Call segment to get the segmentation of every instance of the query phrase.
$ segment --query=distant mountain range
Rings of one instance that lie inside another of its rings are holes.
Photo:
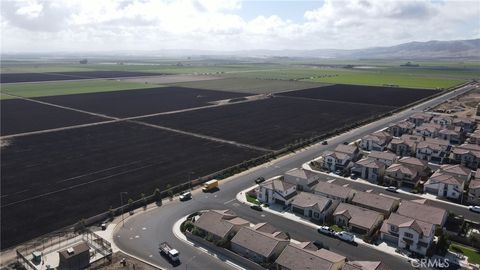
[[[243,51],[232,53],[236,55],[255,56],[259,56],[298,57],[333,58],[358,59],[362,58],[369,59],[422,59],[455,58],[463,58],[480,59],[480,39],[474,39],[472,40],[438,41],[418,42],[411,42],[388,47],[375,47],[371,48],[350,50],[330,49],[306,50],[281,50],[277,51],[271,50],[265,50]]]

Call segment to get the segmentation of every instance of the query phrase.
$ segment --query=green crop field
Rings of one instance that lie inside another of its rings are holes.
[[[126,90],[151,88],[156,87],[161,87],[163,86],[129,82],[110,80],[84,80],[82,81],[65,81],[40,83],[21,83],[1,85],[0,90],[3,93],[17,95],[23,97],[34,97],[49,96],[75,94],[88,93],[102,92]],[[0,97],[4,99],[9,96],[3,95]]]

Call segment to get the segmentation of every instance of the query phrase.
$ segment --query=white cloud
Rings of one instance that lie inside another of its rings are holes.
[[[235,0],[83,0],[36,0],[17,1],[8,0],[2,1],[1,24],[3,51],[104,50],[129,49],[133,50],[186,49],[234,50],[245,49],[305,49],[328,48],[356,48],[372,46],[389,45],[416,40],[477,38],[479,34],[480,3],[476,1],[390,0],[326,0],[315,9],[305,11],[303,21],[290,21],[276,15],[261,16],[248,20],[241,18],[242,2]]]

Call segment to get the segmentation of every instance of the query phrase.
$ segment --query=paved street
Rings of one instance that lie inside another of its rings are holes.
[[[255,178],[261,176],[267,178],[281,174],[306,162],[318,156],[322,151],[334,148],[337,144],[353,140],[380,129],[392,122],[406,118],[411,114],[437,104],[454,96],[468,91],[471,87],[465,87],[429,101],[412,109],[407,110],[393,116],[372,123],[328,140],[329,144],[325,145],[318,144],[294,154],[282,158],[231,178],[220,183],[220,191],[210,194],[205,194],[198,191],[193,192],[193,199],[187,202],[180,202],[176,200],[163,206],[130,218],[125,223],[125,227],[121,227],[114,236],[116,245],[121,249],[127,252],[163,268],[173,268],[158,252],[158,244],[162,241],[167,241],[180,251],[182,263],[174,269],[231,269],[231,267],[174,237],[171,226],[179,219],[193,212],[203,209],[232,209],[241,217],[254,222],[269,222],[282,230],[289,232],[292,237],[298,240],[322,240],[331,250],[346,256],[350,260],[382,260],[390,269],[411,269],[409,263],[405,260],[365,246],[353,246],[319,234],[309,227],[269,213],[254,211],[234,199],[238,192],[252,185]],[[474,220],[480,220],[480,216],[475,216],[464,208],[438,202],[441,207],[463,215]],[[348,182],[353,187],[361,190],[372,189],[370,185]],[[399,194],[402,198],[409,199],[411,195]],[[374,188],[377,193],[384,191]]]

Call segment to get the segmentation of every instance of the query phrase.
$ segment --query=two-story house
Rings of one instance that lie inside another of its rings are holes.
[[[442,126],[435,124],[429,123],[425,123],[421,125],[416,127],[414,130],[413,134],[416,135],[424,137],[428,137],[433,138],[438,136],[438,132],[442,129]]]
[[[427,162],[411,157],[403,157],[394,164],[388,167],[385,171],[385,175],[384,180],[388,183],[393,186],[406,187],[413,188],[417,186],[419,182],[422,178],[427,176],[430,172]]]
[[[438,138],[443,140],[447,140],[450,144],[461,144],[464,140],[464,134],[461,127],[457,127],[451,126],[450,127],[446,127],[442,129],[438,132]]]
[[[360,160],[354,163],[353,167],[351,169],[352,172],[358,174],[361,178],[369,181],[375,183],[383,179],[384,174],[385,170],[386,167],[384,163],[374,160],[376,159],[371,159],[367,157]]]
[[[420,141],[417,145],[415,154],[416,158],[423,160],[440,163],[444,163],[448,158],[451,147],[447,140],[428,138],[426,137],[424,141]]]
[[[466,184],[470,179],[472,174],[471,170],[461,165],[442,165],[424,184],[424,192],[429,193],[435,195],[439,197],[444,197],[454,199],[458,199],[462,194],[464,190]]]
[[[421,136],[412,135],[408,135],[404,134],[399,138],[393,138],[388,146],[388,150],[394,153],[399,156],[407,156],[411,155],[415,153],[417,144],[421,141],[424,140]]]
[[[351,161],[356,161],[360,155],[360,152],[357,146],[353,145],[345,145],[341,144],[336,147],[334,151],[326,151],[322,154],[323,164],[323,168],[327,169],[331,171],[335,171],[339,170],[342,171],[346,169]]]
[[[338,203],[338,201],[334,201],[326,197],[311,193],[305,192],[299,192],[294,198],[291,204],[291,211],[298,214],[311,219],[319,221],[324,222],[326,217],[327,216],[332,213],[332,212]]]
[[[453,119],[453,125],[461,127],[464,131],[469,133],[474,131],[475,130],[477,125],[476,124],[475,120],[473,118],[469,118],[459,117]]]
[[[461,164],[473,170],[479,169],[480,159],[480,145],[466,143],[458,146],[454,146],[452,152],[451,150],[450,159],[451,163]]]
[[[468,142],[471,144],[475,144],[480,145],[480,129],[475,130],[472,134],[471,132],[468,136]]]
[[[383,216],[381,213],[361,207],[345,203],[340,203],[337,207],[333,214],[335,224],[341,227],[347,228],[348,231],[359,234],[366,235],[370,235],[374,233],[380,226],[383,220]]]
[[[388,167],[389,166],[396,162],[398,160],[398,156],[390,152],[383,152],[377,151],[373,151],[368,154],[368,158],[380,162],[384,164]]]
[[[468,199],[467,200],[469,204],[474,205],[480,205],[480,169],[477,169],[475,176],[475,178],[471,180],[468,189],[468,196],[467,194]]]
[[[415,124],[409,121],[399,121],[401,122],[397,122],[390,125],[386,130],[388,132],[393,136],[395,137],[399,137],[405,134],[412,134],[413,131],[415,127]]]
[[[439,126],[444,127],[449,126],[453,124],[453,119],[451,116],[447,115],[435,115],[429,122]]]
[[[388,219],[384,221],[381,230],[381,239],[397,245],[400,249],[404,249],[422,255],[426,255],[433,241],[435,232],[435,225],[431,223],[404,216],[393,212]]]
[[[383,151],[387,148],[388,144],[392,138],[392,137],[389,132],[383,131],[379,131],[367,135],[363,137],[362,138],[360,142],[360,148],[367,151]]]
[[[399,199],[385,195],[381,195],[368,192],[357,191],[354,196],[351,202],[352,204],[369,209],[375,211],[379,212],[386,218],[394,211],[398,208],[400,202]]]
[[[315,194],[329,198],[333,200],[337,200],[343,202],[350,202],[353,197],[355,192],[353,189],[332,183],[320,181],[316,186],[315,185],[314,192]]]
[[[311,192],[316,184],[318,183],[320,175],[311,171],[303,169],[304,168],[296,168],[286,172],[283,177],[283,181],[287,182],[288,183],[296,185],[298,191],[307,191]]]
[[[415,113],[408,118],[408,122],[409,121],[413,123],[417,126],[419,126],[423,124],[424,123],[428,123],[432,119],[433,115],[428,113],[418,112],[419,113]]]
[[[297,185],[293,184],[283,181],[281,176],[278,176],[267,180],[259,185],[259,189],[257,197],[258,200],[263,203],[273,204],[274,203],[282,205],[290,205],[294,197],[297,193],[296,188],[297,190]]]

